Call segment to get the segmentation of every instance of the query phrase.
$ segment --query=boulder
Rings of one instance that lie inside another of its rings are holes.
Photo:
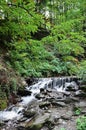
[[[73,81],[69,83],[67,81],[65,84],[65,90],[68,91],[75,91],[79,89],[79,86],[75,83],[77,82]]]
[[[35,96],[38,100],[45,98],[45,96],[43,94],[39,93]]]
[[[43,114],[45,115],[40,115],[37,117],[36,117],[35,121],[29,124],[27,124],[26,129],[27,130],[40,130],[49,118],[50,116],[50,114],[48,113]]]
[[[78,97],[86,97],[86,93],[81,90],[79,90],[75,92],[75,96]]]
[[[23,114],[24,116],[30,118],[36,115],[37,113],[35,110],[31,109],[32,110],[25,111]]]
[[[24,88],[20,89],[19,88],[17,94],[20,96],[26,96],[31,95],[32,92],[28,90],[27,90]]]

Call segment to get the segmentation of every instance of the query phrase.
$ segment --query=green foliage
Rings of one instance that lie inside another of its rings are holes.
[[[6,108],[7,106],[7,98],[5,93],[3,91],[2,93],[1,87],[0,85],[0,110],[2,110]]]
[[[67,74],[71,74],[69,75],[75,74],[77,73],[77,69],[79,64],[79,57],[83,57],[84,56],[84,52],[85,52],[84,48],[83,48],[81,43],[85,43],[85,39],[86,40],[84,36],[82,36],[84,35],[78,32],[80,31],[74,31],[76,24],[76,20],[72,20],[68,21],[64,23],[62,23],[59,25],[58,26],[56,25],[52,28],[50,36],[47,37],[43,39],[43,42],[46,47],[47,50],[51,52],[54,56],[54,58],[58,59],[57,58],[58,56],[59,62],[59,66],[64,67],[64,73]],[[62,68],[60,73],[63,73],[63,69]],[[60,63],[63,63],[63,66],[60,65]],[[59,69],[58,67],[57,65],[57,69]]]
[[[79,107],[77,108],[78,107],[74,108],[74,112],[76,116],[77,114],[77,116],[81,114],[81,109]]]
[[[4,110],[7,106],[7,99],[0,99],[0,110]]]
[[[81,116],[81,117],[77,119],[76,124],[77,122],[77,130],[86,130],[86,117],[85,116]]]
[[[79,68],[77,72],[77,74],[82,80],[86,82],[86,60],[82,60],[84,61],[81,61],[80,66],[77,68]]]
[[[29,0],[28,0],[25,2],[22,1],[24,0],[19,1],[21,0],[14,0],[16,1],[12,0],[13,1],[9,0],[10,1],[1,0],[0,3],[0,11],[1,9],[0,16],[1,14],[0,23],[1,23],[0,26],[0,36],[2,36],[2,37],[1,41],[6,40],[5,42],[8,42],[13,40],[14,42],[14,39],[18,41],[19,40],[26,39],[30,37],[30,34],[36,32],[38,29],[39,24],[40,26],[40,21],[42,21],[42,19],[41,15],[36,13],[35,10],[35,3],[33,1]],[[3,39],[4,37],[6,38],[7,36],[7,39]]]
[[[37,77],[48,76],[69,75],[76,75],[77,71],[79,76],[81,77],[85,77],[82,79],[86,79],[85,69],[86,59],[85,61],[86,56],[85,51],[86,46],[85,29],[85,0],[81,1],[82,0],[73,1],[75,0],[69,1],[71,0],[59,1],[61,0],[55,1],[51,1],[47,0],[39,1],[38,3],[31,0],[25,0],[27,1],[19,0],[12,0],[4,1],[6,0],[1,0],[0,3],[0,41],[1,47],[5,48],[8,52],[8,61],[7,61],[17,72],[23,76],[32,76]],[[49,36],[46,36],[48,34],[45,34],[45,37],[40,40],[40,41],[34,38],[33,34],[38,33],[36,32],[40,29],[41,31],[41,28],[44,28],[51,32]],[[16,84],[13,80],[13,85],[15,89]],[[46,10],[48,13],[48,18],[46,15]],[[81,71],[78,71],[78,67],[79,69]],[[83,59],[84,61],[81,60]]]

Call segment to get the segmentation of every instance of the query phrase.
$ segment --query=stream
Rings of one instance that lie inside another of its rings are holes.
[[[2,111],[0,111],[0,130],[60,130],[63,128],[66,130],[76,130],[76,124],[75,124],[74,120],[77,119],[77,115],[75,114],[75,110],[77,110],[78,106],[81,110],[82,108],[82,115],[84,114],[85,116],[86,112],[86,104],[85,100],[86,96],[84,92],[80,89],[80,86],[79,79],[78,79],[74,76],[72,77],[65,77],[39,78],[37,82],[29,86],[27,86],[25,87],[25,91],[27,91],[31,93],[30,95],[22,96],[20,101],[15,105],[10,105],[9,107]]]

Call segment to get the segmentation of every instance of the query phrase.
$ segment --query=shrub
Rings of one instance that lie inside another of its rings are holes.
[[[80,116],[82,117],[78,118],[76,122],[77,122],[77,130],[86,130],[86,116]]]

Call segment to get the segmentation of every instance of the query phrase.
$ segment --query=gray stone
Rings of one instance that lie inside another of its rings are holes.
[[[86,93],[81,90],[79,90],[75,92],[75,96],[78,97],[86,97]]]
[[[86,106],[86,101],[80,101],[80,102],[75,104],[76,107],[84,108],[83,107],[85,108]]]
[[[42,128],[40,129],[42,130],[49,130],[49,128],[45,126]]]
[[[65,107],[67,105],[63,102],[57,102],[53,101],[52,104],[53,105],[57,106],[58,107]]]
[[[38,93],[35,97],[40,100],[41,99],[45,98],[45,96],[44,95],[39,93],[39,95]]]
[[[43,103],[39,104],[39,107],[42,108],[49,107],[51,103],[47,101],[45,102],[41,102]]]
[[[65,120],[70,120],[73,114],[73,112],[71,111],[69,111],[65,113],[60,117]]]
[[[58,105],[62,107],[65,107],[67,105],[63,102],[57,102]]]
[[[23,113],[25,117],[31,118],[32,117],[38,113],[34,110],[29,110],[27,111],[26,111]]]
[[[26,126],[26,130],[40,130],[43,126],[44,122],[45,124],[48,119],[49,119],[50,115],[49,113],[45,113],[44,115],[40,115],[36,118],[34,122],[29,124],[29,125]]]
[[[70,91],[75,91],[79,89],[79,86],[75,83],[77,82],[73,81],[69,83],[66,82],[65,85],[65,90]]]
[[[50,122],[52,122],[52,124],[56,124],[60,118],[61,116],[56,114],[55,116],[55,114],[51,114],[50,118],[49,119]]]

